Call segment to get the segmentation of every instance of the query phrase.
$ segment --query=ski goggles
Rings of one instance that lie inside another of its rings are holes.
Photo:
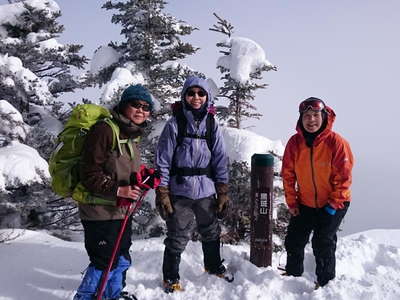
[[[187,91],[186,95],[190,97],[194,97],[196,94],[200,97],[203,97],[207,95],[207,93],[205,91],[201,90],[197,91],[197,92],[193,90],[188,90],[190,91]]]
[[[139,102],[135,101],[129,103],[130,105],[131,106],[136,109],[140,109],[141,108],[144,112],[148,112],[152,110],[151,109],[150,105],[146,104],[143,104]]]
[[[299,108],[299,112],[302,113],[310,109],[314,111],[321,111],[325,110],[326,107],[323,101],[319,99],[315,98],[316,99],[307,99],[300,103]]]

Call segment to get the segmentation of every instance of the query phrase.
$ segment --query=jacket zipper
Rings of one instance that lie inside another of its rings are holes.
[[[310,152],[311,167],[312,173],[312,180],[314,188],[315,193],[314,195],[314,199],[316,207],[317,208],[319,208],[318,204],[317,195],[317,186],[315,180],[315,173],[313,161],[313,151],[314,147],[312,146],[311,145]]]
[[[199,128],[200,122],[196,121],[194,122],[195,128],[195,133],[198,137],[199,135]],[[196,151],[196,153],[199,149],[199,139],[195,139]],[[196,189],[196,185],[198,178],[197,179],[198,175],[197,177],[196,175],[194,183],[194,188],[193,190],[194,192],[198,189]],[[196,196],[197,199],[198,195],[198,193]]]

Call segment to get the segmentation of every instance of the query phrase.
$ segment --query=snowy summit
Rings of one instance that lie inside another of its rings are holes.
[[[183,299],[198,300],[310,300],[355,300],[360,299],[379,300],[383,299],[392,300],[400,299],[400,230],[374,230],[339,239],[337,253],[337,277],[324,287],[314,291],[314,259],[310,247],[306,247],[305,264],[305,272],[302,277],[282,277],[276,267],[285,260],[285,253],[279,253],[273,257],[273,266],[265,268],[259,268],[249,262],[250,249],[247,244],[235,246],[223,245],[222,254],[228,266],[235,274],[235,281],[231,283],[204,273],[201,247],[194,242],[190,242],[182,257],[181,276],[185,291],[172,294],[165,294],[161,286],[161,268],[164,245],[161,238],[134,241],[130,251],[134,263],[127,273],[127,290],[137,296],[139,300]],[[41,300],[72,299],[81,278],[84,266],[88,264],[83,243],[62,241],[45,233],[15,230],[0,230],[0,237],[13,239],[8,242],[0,244],[1,283],[0,300]],[[386,238],[390,235],[390,243]]]

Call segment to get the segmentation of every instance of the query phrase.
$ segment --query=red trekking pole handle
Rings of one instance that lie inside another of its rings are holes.
[[[106,271],[103,273],[101,282],[97,292],[96,300],[102,300],[102,296],[107,282],[108,276],[110,272],[115,259],[116,254],[119,248],[123,233],[124,233],[129,216],[134,213],[139,206],[144,197],[144,193],[142,193],[142,194],[136,202],[134,207],[132,209],[132,202],[130,203],[128,207],[122,224],[115,243],[110,260],[107,267]],[[142,183],[145,183],[150,177],[149,175]]]

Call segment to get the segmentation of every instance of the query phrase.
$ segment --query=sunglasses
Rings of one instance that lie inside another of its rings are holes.
[[[129,102],[130,106],[136,109],[140,109],[141,108],[144,112],[148,112],[152,110],[151,109],[150,105],[146,104],[144,104],[137,102]]]
[[[311,110],[316,111],[321,111],[325,110],[325,105],[323,101],[318,99],[314,99],[316,100],[306,100],[300,103],[299,108],[299,112],[302,113],[311,109]]]
[[[197,91],[191,90],[189,90],[186,95],[190,97],[194,97],[196,94],[200,97],[203,97],[207,95],[207,93],[206,92],[201,90],[196,92]]]

